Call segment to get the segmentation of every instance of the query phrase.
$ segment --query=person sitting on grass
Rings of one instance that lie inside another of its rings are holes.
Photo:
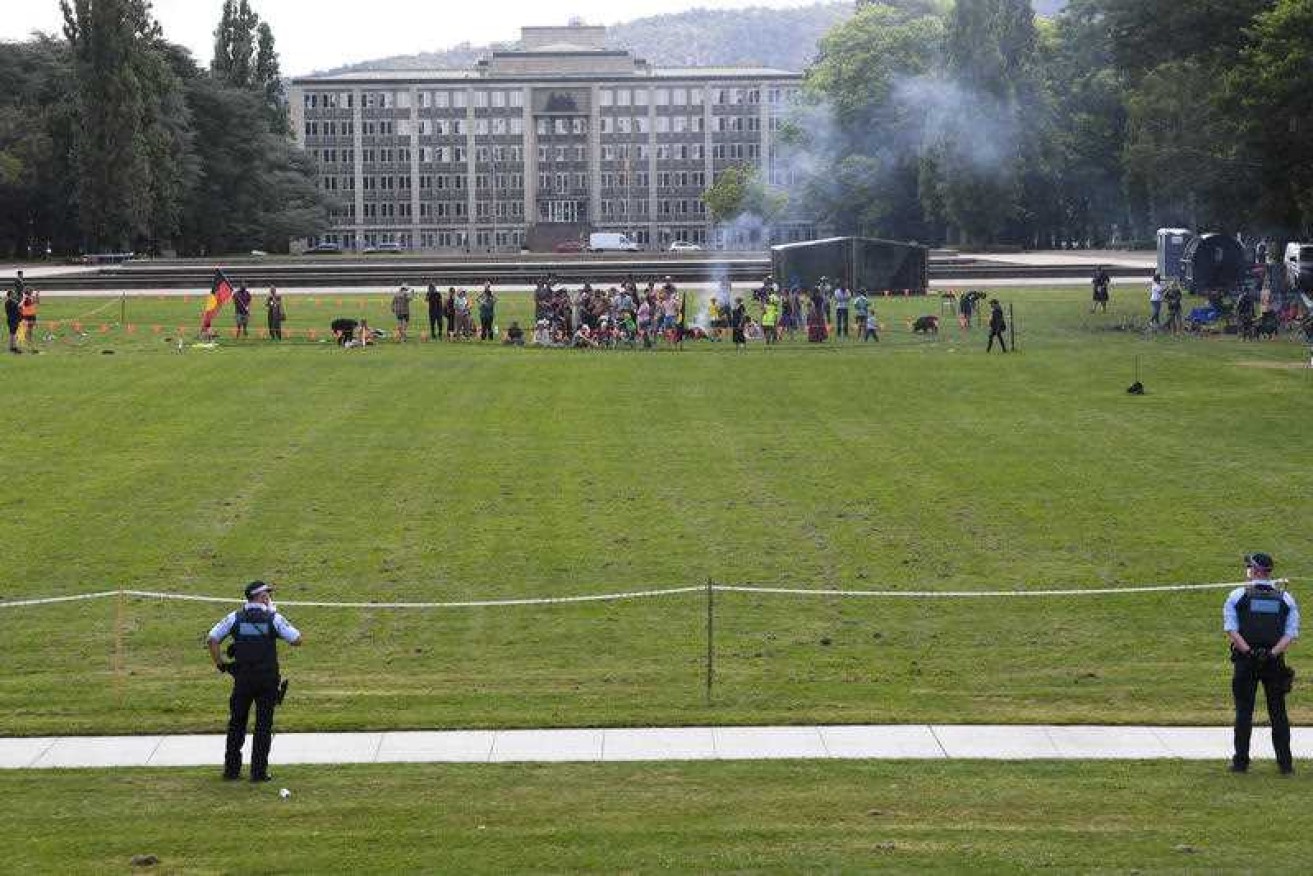
[[[519,326],[518,321],[512,321],[507,331],[503,343],[506,345],[523,347],[525,342],[523,329]]]
[[[575,332],[573,337],[572,346],[577,349],[590,349],[598,346],[592,333],[587,324],[581,324]]]

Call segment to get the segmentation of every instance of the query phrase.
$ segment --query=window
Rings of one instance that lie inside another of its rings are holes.
[[[617,89],[615,93],[617,106],[629,106],[631,102],[631,93],[629,89]]]
[[[633,104],[635,106],[648,106],[649,91],[645,88],[641,88],[636,90],[635,88]]]
[[[489,92],[482,90],[474,91],[474,104],[475,108],[487,108],[489,103]]]
[[[451,93],[451,108],[465,109],[468,104],[468,93],[465,91],[455,91]]]
[[[670,117],[662,115],[656,117],[655,124],[655,133],[662,134],[670,132]]]
[[[474,124],[474,131],[476,136],[487,136],[490,131],[490,120],[486,118],[476,118]]]
[[[491,93],[491,106],[494,108],[504,108],[506,105],[506,92],[502,91],[495,91]]]
[[[690,105],[695,106],[702,106],[704,101],[704,94],[703,89],[699,88],[689,89]]]
[[[599,120],[599,132],[602,134],[610,134],[613,130],[613,118],[609,116],[601,116]]]
[[[395,107],[401,109],[409,109],[411,106],[411,96],[409,91],[402,91],[395,94]]]
[[[509,134],[517,136],[523,136],[523,117],[514,117],[509,120]],[[514,92],[514,94],[519,94],[519,92]]]
[[[582,145],[576,145],[574,148],[574,161],[581,163],[586,161],[586,148]]]
[[[616,120],[617,132],[621,134],[629,134],[631,131],[631,119],[628,117],[618,117]]]
[[[508,121],[505,117],[499,117],[492,120],[492,128],[491,133],[494,135],[504,135],[507,133]],[[496,92],[500,94],[502,92]]]
[[[585,118],[578,117],[571,120],[571,129],[573,134],[578,135],[587,134],[587,123]]]
[[[447,91],[438,91],[433,93],[433,104],[435,108],[448,108],[451,104],[451,93]]]
[[[640,134],[647,134],[649,131],[649,119],[646,117],[636,117],[634,120],[634,132]]]
[[[603,107],[609,107],[613,105],[614,97],[613,91],[610,89],[601,89],[599,92],[599,104]]]
[[[672,91],[672,103],[677,106],[683,106],[688,104],[688,93],[686,88],[677,88]]]
[[[509,102],[509,106],[515,108],[523,108],[523,91],[517,90],[509,92],[508,96]]]
[[[663,88],[659,88],[655,90],[655,106],[665,106],[669,105],[670,99],[670,94],[669,89]]]

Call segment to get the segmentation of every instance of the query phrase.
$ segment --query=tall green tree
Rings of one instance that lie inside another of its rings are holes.
[[[1253,204],[1257,220],[1266,229],[1307,239],[1313,235],[1313,96],[1313,0],[1281,0],[1270,9],[1259,14],[1247,34],[1248,42],[1227,80],[1229,106],[1239,119],[1239,126],[1259,174],[1258,197]]]
[[[936,3],[867,3],[848,21],[836,27],[822,40],[816,63],[807,71],[807,104],[799,108],[781,138],[780,159],[795,166],[806,211],[838,232],[924,240],[936,239],[940,233],[924,219],[919,172],[925,110],[920,91],[942,51],[943,15]]]
[[[186,157],[188,148],[185,109],[179,96],[181,85],[168,57],[168,48],[145,0],[61,0],[66,36],[71,49],[76,85],[78,117],[74,150],[78,182],[77,204],[84,245],[93,249],[157,248],[176,235],[181,201],[187,189]]]
[[[933,160],[945,219],[958,229],[967,243],[982,244],[998,239],[1005,228],[1016,220],[1022,207],[1023,183],[1021,154],[1027,131],[1018,96],[1023,77],[1033,68],[1034,41],[1032,12],[1028,30],[1022,23],[1026,16],[1013,7],[1024,0],[958,0],[950,17],[946,37],[945,68],[938,110],[940,122]]]
[[[1126,207],[1122,160],[1127,122],[1126,102],[1127,90],[1126,75],[1117,68],[1108,31],[1093,0],[1076,0],[1042,33],[1041,43],[1043,95],[1051,108],[1047,165],[1051,188],[1049,195],[1056,211],[1048,231],[1051,246],[1066,240],[1089,240],[1098,247],[1112,242],[1114,235],[1125,241],[1131,234]]]

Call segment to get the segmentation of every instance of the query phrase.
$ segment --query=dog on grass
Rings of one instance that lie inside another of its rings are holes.
[[[1254,335],[1259,339],[1275,339],[1278,334],[1280,326],[1279,317],[1277,313],[1273,311],[1265,311],[1255,324],[1253,328]]]
[[[938,335],[939,331],[939,317],[932,315],[924,315],[915,319],[912,323],[911,328],[914,333],[931,334]]]

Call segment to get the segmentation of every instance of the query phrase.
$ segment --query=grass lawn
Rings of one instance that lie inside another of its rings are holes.
[[[1297,580],[1312,561],[1313,484],[1306,451],[1313,395],[1305,348],[1293,339],[1247,345],[1233,338],[1152,338],[1115,328],[1143,312],[1140,291],[1114,290],[1114,314],[1087,315],[1085,290],[1001,290],[1015,308],[1022,353],[986,356],[983,331],[913,337],[905,321],[940,308],[937,298],[878,302],[886,330],[879,345],[786,343],[772,350],[702,343],[681,352],[586,352],[417,343],[346,352],[303,336],[343,312],[387,325],[386,298],[317,296],[288,302],[296,339],[279,346],[259,339],[174,353],[175,326],[196,324],[197,300],[131,299],[121,327],[118,301],[47,298],[40,318],[55,333],[40,355],[3,359],[8,476],[0,501],[5,561],[0,600],[127,588],[234,597],[252,577],[277,581],[280,600],[455,600],[589,594],[716,583],[911,591],[1121,587],[1237,580],[1242,551],[1265,549]],[[705,604],[698,594],[610,604],[418,611],[287,608],[309,643],[284,659],[295,693],[278,720],[284,729],[933,721],[1225,723],[1229,718],[1218,590],[1201,593],[1021,600],[875,600],[723,594],[717,598],[715,700],[704,702]],[[222,723],[223,688],[199,642],[223,606],[111,600],[0,611],[6,670],[0,677],[0,734],[216,731]],[[508,296],[499,323],[528,316],[524,296]],[[1148,396],[1127,397],[1137,358]],[[1296,723],[1313,716],[1296,694]]]
[[[767,763],[600,766],[432,766],[287,768],[272,787],[221,783],[213,770],[151,770],[0,773],[0,792],[10,802],[0,853],[11,873],[126,873],[135,855],[155,855],[160,864],[146,873],[309,872],[841,872],[891,870],[910,872],[1091,871],[1305,872],[1309,856],[1305,827],[1308,777],[1278,777],[1274,768],[1244,776],[1230,776],[1217,764],[1185,763]],[[291,788],[291,798],[279,799],[278,785]]]

